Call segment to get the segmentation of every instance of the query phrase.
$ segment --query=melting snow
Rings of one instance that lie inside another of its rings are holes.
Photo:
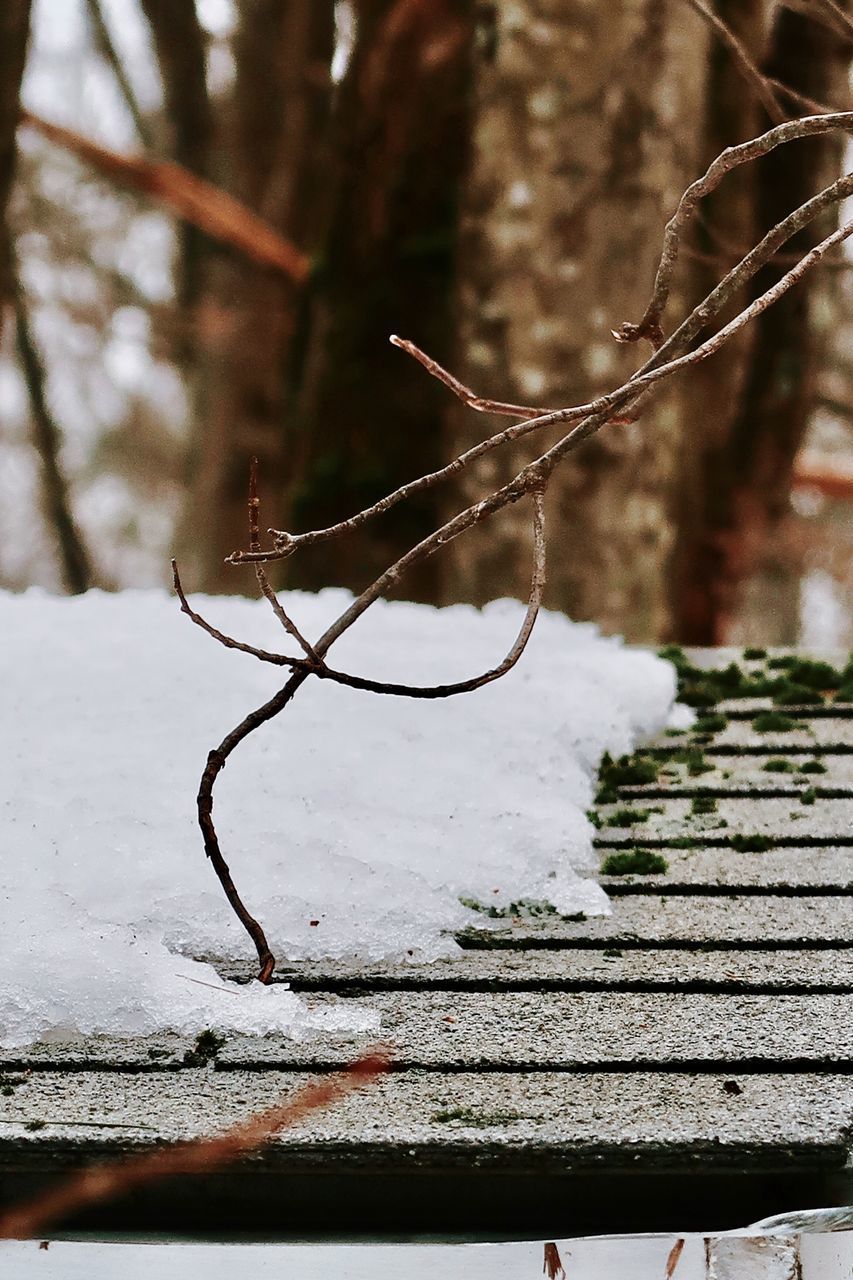
[[[195,627],[163,591],[59,599],[32,591],[22,596],[0,595],[3,715],[0,721],[3,955],[0,970],[0,1044],[95,1033],[130,1035],[165,1030],[193,1033],[207,1027],[298,1035],[354,1025],[345,1005],[318,1013],[287,989],[226,984],[197,955],[254,961],[253,947],[231,912],[202,850],[194,799],[206,755],[246,713],[272,695],[287,673],[224,649]],[[310,680],[284,712],[238,747],[216,786],[214,815],[226,859],[245,902],[263,925],[277,958],[355,957],[425,961],[454,952],[453,929],[485,920],[461,904],[460,897],[498,906],[523,897],[548,900],[560,912],[605,913],[608,900],[593,879],[592,830],[586,817],[602,752],[623,753],[665,724],[674,698],[671,666],[554,613],[544,613],[518,667],[502,680],[468,695],[432,702],[384,697]],[[497,663],[513,640],[524,610],[517,602],[498,601],[481,610],[380,602],[331,650],[333,665],[381,679],[433,684],[463,678]],[[260,647],[294,649],[263,601],[218,598],[193,601],[217,626]],[[304,632],[315,637],[351,598],[341,590],[289,594],[286,604]]]

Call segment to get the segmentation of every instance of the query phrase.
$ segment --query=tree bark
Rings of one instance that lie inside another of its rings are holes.
[[[701,435],[691,482],[686,485],[673,583],[674,633],[683,643],[724,644],[746,579],[760,566],[778,598],[782,566],[773,553],[773,535],[787,513],[793,464],[815,405],[817,372],[826,350],[835,273],[813,273],[759,318],[748,341],[745,364],[723,420]],[[845,104],[850,49],[838,35],[807,11],[776,9],[763,71],[817,101]],[[840,173],[842,142],[834,137],[795,142],[764,157],[753,184],[755,239]],[[794,613],[782,607],[766,612],[762,619],[765,643],[794,643]],[[837,226],[837,211],[791,241],[786,250],[802,254]],[[786,268],[770,264],[752,282],[753,298],[773,285]],[[718,132],[716,142],[726,144],[742,139],[728,130]],[[693,388],[700,396],[704,386],[697,380]],[[758,120],[758,128],[769,127],[766,118]]]
[[[20,108],[19,103],[20,86],[25,64],[30,24],[30,0],[5,0],[0,7],[0,226],[5,225],[6,213],[14,175],[16,148],[15,137]],[[7,254],[8,237],[0,234],[0,335],[2,335],[4,305],[2,305],[9,293],[11,264]]]
[[[578,402],[621,382],[638,364],[638,351],[615,344],[609,330],[642,314],[648,298],[665,222],[699,165],[708,37],[702,25],[661,0],[627,0],[615,7],[568,0],[546,6],[527,0],[499,0],[478,10],[472,159],[465,186],[459,263],[458,320],[461,348],[454,370],[480,394],[515,402],[556,406]],[[657,397],[634,425],[608,427],[563,464],[549,489],[549,604],[642,641],[661,635],[670,621],[664,571],[672,545],[670,514],[680,433],[677,394],[673,388]],[[518,510],[453,544],[445,564],[444,597],[482,602],[497,595],[523,595],[531,548],[528,513]],[[456,500],[467,503],[507,479],[538,445],[529,445],[502,459],[493,453],[467,475]],[[489,428],[479,417],[454,406],[449,415],[447,455],[470,445]]]
[[[238,591],[247,586],[245,578],[223,563],[227,554],[246,543],[246,480],[251,455],[259,456],[264,493],[283,491],[291,462],[288,423],[292,408],[293,345],[301,302],[297,285],[208,244],[205,248],[197,301],[192,313],[193,338],[196,348],[187,478],[188,496],[176,542],[194,583],[206,591]],[[236,81],[229,99],[216,105],[214,148],[209,175],[305,251],[315,252],[326,220],[322,206],[326,132],[331,90],[329,71],[335,39],[332,0],[242,0],[234,46]],[[280,505],[266,504],[269,521],[283,519]]]
[[[330,229],[311,300],[298,422],[301,458],[292,492],[293,527],[319,527],[347,516],[440,462],[442,443],[439,429],[445,394],[387,341],[392,332],[411,337],[442,361],[449,357],[458,181],[466,150],[470,25],[468,0],[362,0],[357,6],[356,44],[336,104],[333,139],[336,182]],[[288,566],[288,582],[311,589],[335,582],[359,590],[435,525],[436,505],[430,494],[400,506],[356,537],[305,549]],[[436,591],[432,560],[401,584],[407,598],[430,598]]]

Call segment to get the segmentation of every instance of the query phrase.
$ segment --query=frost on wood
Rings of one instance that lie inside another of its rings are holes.
[[[0,595],[3,707],[0,729],[6,786],[2,809],[4,962],[0,974],[0,1044],[99,1032],[123,1036],[168,1029],[192,1034],[206,1027],[300,1035],[354,1027],[345,1005],[317,1012],[281,986],[232,986],[190,956],[246,959],[246,937],[199,852],[194,799],[200,764],[211,742],[279,686],[280,672],[203,643],[165,594],[137,592],[59,600],[32,591],[23,597]],[[429,959],[454,952],[453,930],[485,919],[460,905],[460,896],[499,906],[524,897],[548,900],[560,911],[606,912],[606,898],[593,880],[592,831],[585,817],[600,754],[625,752],[664,724],[675,694],[671,666],[555,614],[542,613],[523,662],[500,681],[455,700],[414,703],[311,680],[283,717],[253,734],[230,760],[217,789],[218,833],[247,900],[261,909],[270,943],[280,959],[334,957]],[[442,609],[380,601],[334,647],[342,665],[376,679],[427,682],[459,679],[500,659],[525,613],[516,601]],[[194,602],[214,624],[263,647],[276,648],[282,633],[266,602],[217,598]],[[347,607],[349,594],[331,589],[317,596],[289,594],[282,601],[305,634],[317,634]]]

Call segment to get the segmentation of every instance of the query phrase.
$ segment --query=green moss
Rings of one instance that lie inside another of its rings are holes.
[[[823,697],[819,692],[807,686],[792,681],[774,695],[774,702],[780,706],[793,706],[818,704],[823,702]]]
[[[826,661],[796,658],[788,668],[788,673],[791,681],[799,685],[818,691],[822,691],[839,688],[843,681],[842,673]]]
[[[809,806],[814,805],[817,797],[816,792],[814,788],[809,788],[800,794],[800,803]]]
[[[797,661],[796,657],[789,655],[771,657],[767,662],[767,666],[772,669],[786,670],[795,665]]]
[[[816,760],[805,761],[799,768],[797,772],[805,774],[826,774],[827,770],[823,764]]]
[[[659,806],[639,809],[621,808],[605,819],[605,825],[613,827],[621,827],[630,826],[647,822],[650,816],[663,813],[663,809]]]
[[[208,1065],[217,1055],[219,1051],[225,1043],[225,1038],[220,1036],[210,1029],[206,1029],[198,1035],[195,1046],[191,1050],[187,1050],[183,1058],[183,1065],[187,1067],[200,1067]]]
[[[734,835],[731,839],[731,847],[738,852],[765,852],[774,847],[774,840],[768,837],[757,835],[746,836],[742,835]]]
[[[698,718],[694,728],[699,734],[713,734],[726,728],[729,722],[728,717],[720,713],[713,713],[715,714],[703,715]]]
[[[431,1117],[432,1122],[441,1124],[456,1123],[464,1124],[470,1127],[483,1128],[496,1127],[516,1122],[525,1118],[520,1114],[508,1111],[478,1112],[471,1108],[462,1107],[443,1110],[434,1113]]]
[[[640,785],[656,782],[658,774],[658,766],[652,759],[636,754],[632,756],[624,755],[615,760],[608,753],[604,753],[599,772],[599,791],[596,797],[596,803],[612,803],[617,799],[616,790],[619,786],[632,785]]]
[[[781,713],[768,711],[759,714],[752,722],[752,726],[755,731],[760,733],[771,732],[791,732],[798,728],[797,722],[791,718]]]
[[[678,849],[693,849],[701,847],[702,842],[698,837],[692,836],[684,836],[673,839],[669,842],[672,847]]]
[[[717,802],[715,798],[711,796],[704,795],[694,797],[691,804],[691,813],[695,815],[703,815],[713,813],[717,811]]]
[[[626,851],[619,851],[612,853],[605,858],[601,867],[601,874],[606,875],[618,876],[631,874],[648,875],[664,874],[668,869],[668,862],[664,857],[653,851],[642,849],[637,849]]]
[[[838,689],[835,700],[839,702],[853,702],[853,681],[846,681]]]
[[[612,948],[605,948],[603,952],[603,957],[606,959],[622,958],[623,954],[622,949]]]
[[[762,770],[767,772],[790,773],[795,772],[795,767],[793,763],[787,760],[779,758],[771,758],[762,765]]]
[[[460,896],[459,900],[462,905],[469,909],[492,919],[523,918],[538,918],[558,915],[556,908],[550,903],[540,900],[520,899],[502,906],[491,904],[485,904],[474,898]]]
[[[39,1119],[32,1119],[34,1120],[27,1121],[24,1126],[28,1131],[37,1131],[46,1127],[46,1121]]]
[[[765,648],[750,647],[746,647],[743,655],[746,660],[764,660],[767,656],[767,652]]]
[[[592,826],[600,830],[602,826],[602,821],[601,817],[595,809],[590,809],[586,811],[586,815]]]

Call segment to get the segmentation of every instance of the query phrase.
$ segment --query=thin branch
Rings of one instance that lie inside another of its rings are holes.
[[[834,106],[822,103],[806,95],[775,77],[767,77],[767,82],[779,93],[786,97],[796,105],[804,108],[810,114],[824,115],[837,113],[839,109]]]
[[[197,625],[225,647],[243,652],[273,665],[299,668],[304,665],[303,660],[260,649],[237,640],[216,629],[191,607],[184,592],[176,561],[173,557],[171,561],[174,588],[179,599],[182,611]]]
[[[468,407],[477,411],[524,418],[537,417],[552,411],[546,408],[524,406],[482,398],[462,383],[412,342],[393,334],[389,338],[391,344],[401,349],[418,361],[428,372],[446,386]]]
[[[270,583],[261,563],[256,563],[255,568],[256,577],[260,590],[271,606],[275,615],[287,633],[295,639],[311,662],[316,665],[321,665],[321,661],[311,645],[304,637],[284,609]],[[258,459],[253,455],[250,464],[249,504],[250,532],[250,550],[257,553],[260,549],[259,524],[259,502],[257,481]]]
[[[389,1069],[390,1059],[386,1049],[376,1048],[351,1063],[342,1072],[304,1086],[293,1095],[233,1126],[218,1136],[174,1144],[115,1163],[96,1165],[74,1173],[56,1189],[47,1191],[28,1203],[7,1210],[0,1218],[0,1239],[27,1239],[41,1234],[48,1225],[63,1220],[88,1208],[168,1177],[206,1174],[246,1155],[266,1143],[283,1128],[294,1125],[315,1111],[330,1106],[353,1091],[364,1086]]]
[[[99,0],[85,0],[86,11],[96,49],[103,57],[111,69],[140,141],[148,149],[153,149],[154,143],[153,133],[143,114],[134,90],[114,43]]]
[[[729,27],[704,0],[686,0],[689,5],[704,19],[731,53],[734,62],[747,82],[751,85],[771,120],[778,124],[784,123],[788,117],[778,100],[774,88],[755,63],[742,42]]]
[[[481,675],[451,684],[432,686],[417,686],[375,681],[340,672],[323,665],[315,674],[322,679],[329,679],[350,687],[374,693],[425,699],[439,699],[473,691],[506,675],[517,664],[525,649],[532,633],[540,608],[546,580],[546,559],[544,489],[538,488],[533,491],[534,513],[533,529],[534,539],[534,564],[527,610],[515,642],[501,663]]]
[[[690,220],[699,201],[716,189],[727,173],[739,166],[754,160],[791,141],[838,130],[853,131],[853,112],[842,112],[793,120],[778,126],[745,143],[725,149],[712,163],[704,175],[689,186],[682,196],[676,211],[665,228],[662,254],[656,275],[651,299],[639,324],[624,323],[614,334],[620,342],[635,342],[644,337],[658,343],[662,337],[660,321],[668,299],[682,232]]]
[[[698,334],[775,253],[777,249],[830,207],[853,194],[853,175],[845,175],[803,204],[769,232],[724,278],[629,381],[609,396],[618,406],[604,421],[612,421],[626,418],[627,394],[636,379],[647,371],[661,366],[668,355],[684,351]],[[443,468],[406,484],[356,515],[327,528],[298,534],[270,529],[276,546],[270,552],[236,551],[228,559],[228,563],[267,562],[288,557],[304,545],[310,545],[352,532],[399,502],[456,474],[476,459],[508,442],[520,439],[533,432],[558,423],[576,420],[601,409],[601,400],[555,411],[505,429],[468,450]]]
[[[214,784],[232,751],[253,731],[274,717],[290,702],[309,675],[334,679],[377,692],[397,692],[418,696],[442,696],[442,689],[462,691],[503,673],[521,655],[535,620],[544,579],[544,492],[557,464],[613,417],[615,411],[632,410],[662,379],[716,353],[733,335],[770,306],[853,232],[853,222],[847,223],[806,254],[787,274],[708,340],[690,352],[691,342],[737,291],[794,234],[850,191],[853,175],[846,175],[791,213],[762,239],[663,342],[658,316],[654,321],[656,351],[626,384],[588,404],[556,411],[514,426],[476,447],[479,452],[544,425],[581,419],[564,437],[517,473],[511,481],[458,514],[413,547],[380,575],[326,630],[313,647],[321,663],[333,643],[414,564],[423,561],[470,528],[532,493],[535,501],[535,565],[527,616],[514,646],[502,665],[469,685],[435,687],[428,693],[413,686],[388,686],[292,660],[291,678],[268,702],[248,715],[209,756],[198,793],[198,814],[207,853],[240,920],[254,940],[261,965],[259,980],[268,981],[276,964],[262,930],[240,901],[219,846],[212,818]],[[853,126],[853,112],[837,116],[790,122],[743,146],[725,151],[700,180],[689,188],[667,228],[658,282],[662,307],[669,289],[665,269],[674,265],[680,232],[701,195],[712,189],[729,169],[794,138]],[[275,551],[256,551],[259,539],[256,502],[251,505],[250,552],[233,554],[231,561],[252,560],[258,563],[291,555],[295,544],[355,528],[370,514],[382,510],[423,484],[457,470],[474,449],[438,473],[415,482],[333,529],[301,535],[278,534]]]
[[[25,296],[18,272],[15,252],[9,238],[7,245],[18,351],[22,371],[29,395],[34,443],[40,459],[45,509],[56,538],[65,582],[70,594],[81,594],[88,590],[93,581],[93,572],[86,546],[73,514],[67,482],[60,463],[61,432],[48,404],[46,386],[46,371],[32,331]]]
[[[191,223],[210,236],[229,245],[261,265],[275,269],[302,286],[311,270],[309,258],[241,202],[226,192],[174,162],[154,160],[146,156],[127,156],[104,147],[76,132],[22,110],[19,123],[33,128],[50,141],[73,153],[109,179],[132,190],[145,193],[173,214]]]

